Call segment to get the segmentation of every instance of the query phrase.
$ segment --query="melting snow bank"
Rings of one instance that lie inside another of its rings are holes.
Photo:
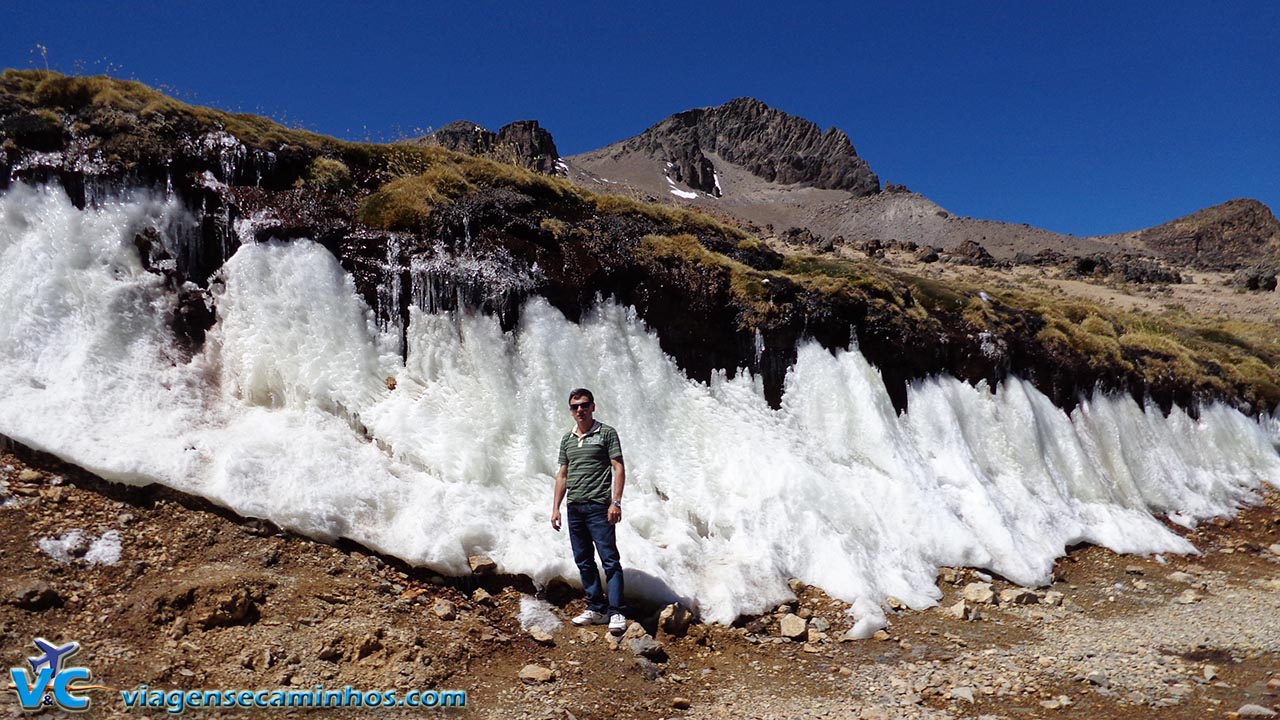
[[[801,347],[778,411],[766,404],[761,383],[747,375],[700,384],[686,379],[629,310],[606,302],[577,325],[537,298],[525,306],[519,331],[504,334],[494,319],[468,314],[411,313],[407,362],[401,364],[394,334],[382,334],[336,259],[320,245],[304,241],[243,246],[226,264],[216,284],[218,319],[201,354],[189,360],[176,351],[167,319],[176,304],[162,279],[143,270],[132,239],[141,228],[179,226],[177,206],[145,198],[77,212],[58,191],[16,187],[0,198],[0,433],[121,482],[165,484],[320,539],[343,537],[442,572],[465,574],[468,554],[489,554],[506,572],[577,581],[566,538],[548,525],[556,442],[567,426],[567,389],[584,384],[597,392],[599,417],[619,428],[629,469],[626,514],[619,531],[629,590],[655,600],[686,599],[712,622],[761,611],[791,596],[785,581],[793,576],[853,603],[859,634],[868,635],[885,622],[879,603],[890,594],[917,608],[935,603],[938,565],[980,565],[1026,586],[1044,583],[1064,547],[1084,540],[1130,554],[1195,551],[1154,517],[1166,513],[1185,523],[1231,512],[1280,478],[1275,419],[1258,423],[1222,405],[1206,407],[1197,421],[1177,410],[1165,417],[1124,397],[1098,397],[1067,415],[1027,383],[1013,378],[994,393],[945,377],[911,386],[908,413],[896,416],[878,374],[856,350],[831,354],[812,343]]]

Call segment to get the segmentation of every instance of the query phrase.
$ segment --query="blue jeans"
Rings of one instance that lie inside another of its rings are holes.
[[[579,571],[589,610],[610,615],[624,613],[625,609],[623,601],[624,587],[623,571],[616,542],[615,525],[609,522],[607,517],[608,505],[593,503],[568,503],[567,508],[568,531],[575,562]],[[608,588],[608,600],[604,597],[592,545],[600,556]]]

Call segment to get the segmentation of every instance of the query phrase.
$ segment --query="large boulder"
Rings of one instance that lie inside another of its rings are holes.
[[[972,265],[982,267],[992,267],[995,263],[995,258],[980,244],[971,240],[965,240],[948,252],[952,261],[959,264]]]
[[[1265,266],[1255,266],[1235,272],[1231,280],[1231,286],[1241,290],[1250,291],[1262,291],[1266,292],[1275,291],[1277,287],[1277,268]]]

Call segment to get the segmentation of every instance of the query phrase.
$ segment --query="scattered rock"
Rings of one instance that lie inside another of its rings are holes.
[[[527,630],[530,637],[540,644],[551,646],[555,644],[554,637],[540,626],[534,625]]]
[[[1274,717],[1278,715],[1275,711],[1260,705],[1254,704],[1247,704],[1240,707],[1236,712],[1238,717],[1243,718],[1257,718]]]
[[[351,659],[357,661],[365,658],[382,649],[383,645],[380,639],[376,635],[371,635],[363,638],[356,644],[351,653]]]
[[[468,557],[468,563],[473,574],[484,575],[491,574],[495,572],[497,568],[496,562],[487,556],[483,555],[473,555]]]
[[[1189,589],[1182,592],[1174,601],[1180,604],[1191,604],[1200,601],[1204,597],[1194,589]]]
[[[527,684],[546,683],[553,681],[556,676],[555,672],[547,668],[533,664],[527,664],[518,673],[518,678]]]
[[[63,600],[53,588],[43,581],[35,580],[15,583],[6,587],[4,594],[6,602],[21,609],[36,612],[62,606]]]
[[[951,698],[957,700],[963,700],[971,704],[975,702],[973,687],[962,686],[951,689]]]
[[[1218,667],[1213,665],[1205,665],[1202,671],[1202,676],[1206,682],[1210,682],[1214,680],[1218,677]]]
[[[666,662],[668,658],[667,654],[661,644],[648,635],[630,640],[629,648],[633,654],[644,657],[655,662]]]
[[[945,609],[944,613],[949,617],[960,620],[975,620],[979,619],[979,614],[976,605],[965,600],[961,600]]]
[[[938,578],[940,583],[953,584],[958,584],[960,581],[960,573],[956,568],[948,567],[940,567],[938,570]]]
[[[791,613],[787,613],[780,619],[779,626],[779,633],[784,637],[793,640],[802,640],[807,634],[807,621]]]
[[[1268,549],[1271,553],[1275,555],[1280,556],[1280,543],[1270,545]]]
[[[1136,565],[1126,565],[1125,570],[1126,574],[1136,575],[1140,575],[1140,576],[1145,574],[1145,570],[1143,567]]]
[[[433,605],[432,610],[440,619],[447,621],[451,621],[457,618],[457,608],[454,602],[444,599],[437,599]]]
[[[209,588],[205,593],[195,593],[196,600],[189,616],[192,623],[205,630],[217,627],[222,627],[255,622],[258,616],[258,606],[265,598],[265,593],[258,589],[246,587]]]
[[[751,635],[759,635],[768,633],[769,619],[766,615],[760,617],[756,617],[750,620],[745,624],[744,628],[747,633]]]
[[[1093,685],[1105,688],[1110,688],[1110,681],[1106,673],[1100,670],[1093,670],[1085,675],[1085,679]]]
[[[1040,600],[1039,595],[1034,591],[1027,588],[1018,587],[1002,590],[999,595],[999,603],[1003,605],[1009,604],[1020,605],[1028,605],[1037,604]]]
[[[996,601],[996,595],[994,587],[991,583],[970,583],[965,586],[962,592],[962,596],[966,602],[985,604],[994,604]]]
[[[872,638],[879,641],[888,641],[891,637],[889,633],[885,630],[881,629],[872,634]]]
[[[837,640],[842,643],[855,641],[860,639],[853,628],[848,628]]]
[[[886,606],[895,611],[903,611],[907,609],[907,607],[905,603],[899,599],[893,596],[888,596],[885,601]]]
[[[1058,591],[1046,591],[1041,600],[1042,604],[1052,607],[1057,607],[1062,605],[1064,600],[1064,594]]]
[[[330,637],[317,645],[315,649],[315,654],[318,659],[327,662],[336,662],[344,656],[340,646],[340,639],[337,637]],[[254,670],[255,657],[251,652],[242,662],[242,666],[250,670]]]
[[[659,615],[658,625],[662,632],[675,637],[682,637],[687,634],[690,625],[692,621],[692,615],[688,610],[678,603],[672,603],[664,608]]]
[[[934,248],[926,246],[918,249],[914,254],[914,259],[920,262],[928,264],[939,261],[939,254]]]
[[[36,482],[42,479],[42,474],[39,472],[28,468],[19,472],[18,477],[18,481],[26,483]]]
[[[1168,577],[1169,581],[1188,583],[1188,584],[1197,582],[1195,577],[1185,572],[1177,571],[1170,574]]]
[[[825,618],[819,617],[814,617],[809,622],[809,627],[823,633],[830,629],[830,623]]]
[[[481,605],[492,606],[494,602],[491,594],[483,588],[477,588],[472,594],[472,601],[477,604]]]
[[[799,595],[803,593],[808,586],[802,581],[795,578],[788,579],[788,586],[794,594]]]
[[[671,706],[675,709],[679,709],[683,710],[691,708],[691,701],[689,698],[676,696],[678,697],[673,697]]]

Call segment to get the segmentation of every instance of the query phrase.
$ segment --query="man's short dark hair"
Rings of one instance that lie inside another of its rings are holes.
[[[578,388],[571,391],[569,395],[569,401],[572,402],[574,398],[586,398],[587,401],[594,404],[594,398],[592,393],[590,390],[583,388]]]

